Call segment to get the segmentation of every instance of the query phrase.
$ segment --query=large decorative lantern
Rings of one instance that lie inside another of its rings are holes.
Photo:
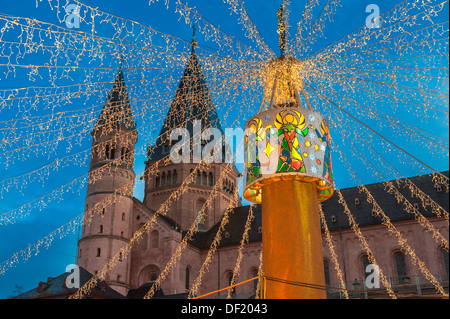
[[[261,71],[261,80],[265,90],[264,97],[258,113],[247,121],[245,128],[244,173],[245,182],[244,197],[251,202],[262,204],[262,230],[264,298],[326,298],[325,289],[316,289],[325,286],[319,204],[333,195],[333,175],[330,151],[330,131],[328,122],[323,115],[313,110],[303,86],[303,81],[314,70],[314,66],[289,57],[284,57],[285,39],[282,17],[282,8],[278,12],[281,56],[267,63],[267,67]],[[301,100],[300,93],[304,96]]]
[[[317,189],[319,202],[326,200],[333,194],[333,177],[330,150],[330,134],[328,122],[321,114],[312,110],[298,107],[284,107],[270,109],[252,117],[245,125],[245,169],[244,173],[245,181],[244,197],[248,200],[255,203],[261,203],[261,188],[270,183],[282,180],[297,180],[305,182],[314,183]]]

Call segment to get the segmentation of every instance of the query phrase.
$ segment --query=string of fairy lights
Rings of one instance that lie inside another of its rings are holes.
[[[449,41],[448,0],[402,0],[379,16],[379,28],[360,27],[328,45],[317,49],[317,45],[343,4],[338,0],[307,0],[298,24],[294,24],[290,0],[283,0],[284,28],[287,39],[286,55],[299,61],[288,65],[285,72],[296,72],[311,105],[328,118],[333,128],[333,153],[348,169],[348,173],[382,222],[421,273],[435,288],[437,293],[448,298],[448,294],[365,186],[362,174],[368,174],[384,184],[386,196],[392,196],[442,248],[448,252],[448,240],[402,192],[403,187],[426,210],[449,222],[449,213],[408,177],[405,168],[418,175],[431,174],[435,188],[440,187],[448,193],[448,177],[434,168],[433,159],[448,159],[448,137],[434,132],[430,124],[438,120],[448,124],[449,83],[448,54]],[[17,86],[5,88],[0,84],[0,163],[6,172],[0,176],[0,198],[6,198],[16,191],[25,195],[30,188],[42,185],[65,169],[76,166],[88,168],[91,152],[105,157],[107,146],[120,140],[124,145],[134,145],[134,132],[102,139],[88,148],[92,131],[101,129],[108,135],[108,124],[99,124],[98,119],[119,70],[124,70],[127,93],[134,114],[118,111],[117,116],[136,121],[140,141],[132,155],[148,155],[148,144],[155,145],[152,149],[167,142],[169,129],[163,121],[167,115],[185,126],[186,102],[173,96],[190,58],[191,42],[134,21],[95,8],[77,0],[70,1],[79,7],[80,29],[63,28],[69,14],[65,9],[69,1],[50,0],[36,1],[36,8],[47,4],[60,24],[0,13],[0,75]],[[189,26],[193,26],[210,46],[195,46],[213,102],[223,123],[243,127],[243,122],[265,106],[271,61],[276,55],[259,31],[242,0],[222,0],[242,29],[244,41],[223,31],[184,0],[165,0],[166,7],[174,6],[176,15]],[[151,181],[169,161],[168,155],[147,168],[122,187],[41,239],[0,262],[0,276],[11,268],[50,247],[54,241],[76,231],[77,227],[86,227],[109,206],[120,201],[122,195],[133,196],[135,185],[141,177]],[[77,177],[63,180],[61,185],[46,194],[30,198],[19,207],[0,212],[0,227],[18,223],[31,214],[45,211],[50,204],[64,201],[66,194],[85,192],[85,186],[94,183],[126,160],[121,157],[110,161],[98,169]],[[141,228],[134,232],[128,241],[72,298],[81,298],[109,276],[114,268],[170,209],[195,180],[197,172],[210,169],[210,164],[201,162]],[[174,268],[208,212],[229,169],[229,164],[217,178],[209,196],[187,233],[145,297],[152,298]],[[229,214],[239,200],[237,187],[207,254],[189,291],[190,299],[202,292],[202,282],[220,245]],[[376,258],[339,189],[335,184],[336,194],[352,229],[371,263],[378,265]],[[250,206],[230,284],[235,284],[239,276],[253,217],[253,206]],[[344,276],[323,212],[320,208],[321,222],[340,286],[345,288]],[[40,166],[15,174],[13,168],[38,158],[48,160]],[[396,297],[386,276],[380,268],[380,280],[390,297]],[[171,102],[183,108],[181,114],[166,114]],[[415,145],[424,155],[409,151],[408,145]],[[193,83],[192,88],[201,88],[204,83]]]

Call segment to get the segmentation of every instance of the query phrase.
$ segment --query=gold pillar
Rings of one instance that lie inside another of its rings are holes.
[[[270,183],[262,187],[262,210],[263,262],[264,276],[296,282],[325,285],[320,218],[318,208],[318,195],[316,186],[312,183],[290,180],[284,180]],[[326,298],[325,290],[310,288],[266,280],[265,299],[322,299]]]

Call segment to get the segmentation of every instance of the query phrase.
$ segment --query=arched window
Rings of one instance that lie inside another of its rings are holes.
[[[228,285],[230,286],[232,284],[233,272],[228,272],[227,277],[228,275]],[[234,295],[236,294],[236,287],[232,287],[234,288],[231,288],[231,294]]]
[[[101,255],[101,248],[97,248],[97,253],[96,257],[100,257]]]
[[[160,177],[158,172],[156,175],[155,182],[155,186],[156,188],[160,186]]]
[[[139,249],[146,250],[148,247],[148,233],[144,231],[142,234],[142,236],[141,240],[137,242],[136,248]],[[137,227],[135,231],[135,232],[142,228],[145,225],[142,223],[140,223]]]
[[[125,215],[126,217],[125,213],[122,213],[122,221],[125,221]]]
[[[198,215],[202,212],[203,205],[204,207],[205,201],[202,199],[201,199],[197,201],[195,207],[195,214],[194,218],[197,219]],[[207,213],[206,208],[203,212],[202,217],[199,222],[198,227],[201,230],[205,230],[206,218]]]
[[[190,271],[189,267],[186,267],[185,272],[185,289],[188,290],[189,290],[190,286]]]
[[[396,267],[399,283],[403,283],[406,276],[407,275],[405,258],[404,254],[400,252],[398,252],[394,255]]]
[[[114,159],[115,153],[115,145],[113,144],[110,146],[108,143],[105,148],[105,152],[106,158],[111,160]]]
[[[330,284],[330,277],[329,266],[329,262],[326,260],[324,260],[324,267],[325,279],[325,283],[328,287]]]
[[[99,233],[103,233],[103,225],[100,225],[99,228]]]
[[[207,185],[207,174],[206,172],[202,172],[202,185]]]
[[[171,171],[168,171],[166,181],[166,185],[170,185],[172,182],[172,180]]]
[[[172,178],[172,184],[176,184],[177,182],[177,170],[174,170]]]
[[[121,158],[124,163],[127,164],[129,160],[129,153],[130,153],[128,148],[124,147],[121,150]]]
[[[200,171],[197,171],[196,174],[196,184],[199,185],[201,184],[201,175]]]
[[[164,171],[161,176],[161,185],[162,187],[166,185],[166,176]]]
[[[444,265],[445,268],[444,268],[446,272],[447,278],[448,280],[449,274],[449,252],[444,249],[442,249],[442,250]]]
[[[208,185],[212,187],[214,185],[213,174],[212,172],[209,172],[208,179]]]
[[[258,268],[254,268],[251,270],[251,274],[252,278],[259,276],[259,270]],[[258,286],[258,279],[254,279],[256,280],[253,280],[253,290],[256,291]]]
[[[368,278],[366,277],[372,273],[370,272],[366,272],[366,270],[367,266],[371,263],[370,262],[367,255],[364,255],[361,260],[362,260],[362,264],[364,276],[364,278]]]
[[[159,232],[157,230],[153,230],[151,233],[150,238],[150,248],[158,248],[159,246]]]
[[[107,144],[105,146],[105,158],[108,159],[110,158],[110,146],[111,145]]]

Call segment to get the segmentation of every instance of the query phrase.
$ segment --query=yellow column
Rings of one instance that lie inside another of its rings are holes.
[[[285,180],[271,183],[262,187],[262,212],[263,260],[264,276],[278,278],[291,281],[321,285],[325,285],[321,230],[318,203],[317,189],[314,183],[308,183],[292,180]],[[321,299],[326,298],[326,292],[323,290],[303,287],[267,280],[265,298],[270,299]]]

